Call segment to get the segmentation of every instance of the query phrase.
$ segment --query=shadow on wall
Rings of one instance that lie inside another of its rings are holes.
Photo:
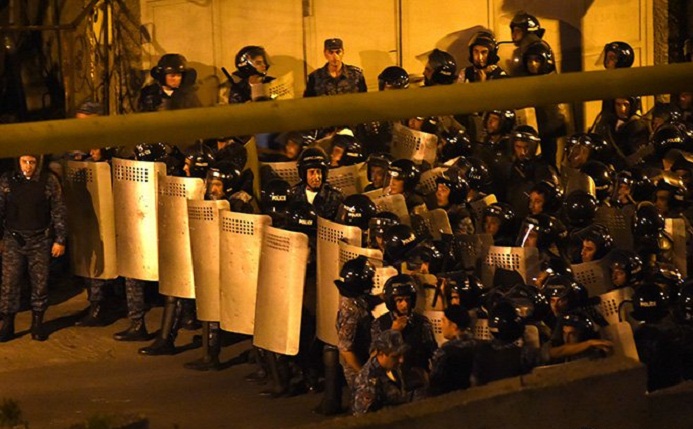
[[[360,62],[363,66],[367,86],[369,91],[378,91],[378,75],[386,68],[396,64],[391,54],[385,51],[373,50],[365,50],[359,52]],[[366,71],[372,70],[371,75]]]
[[[217,76],[215,67],[210,65],[192,61],[188,63],[188,67],[194,68],[197,72],[197,79],[195,84],[197,95],[202,105],[206,107],[216,105],[218,102],[218,97],[220,81],[219,77]]]

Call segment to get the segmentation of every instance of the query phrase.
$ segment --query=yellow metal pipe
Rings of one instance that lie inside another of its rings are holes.
[[[72,149],[86,150],[92,147],[130,145],[142,142],[181,142],[226,135],[246,135],[259,133],[309,129],[342,124],[353,124],[376,120],[394,120],[411,117],[455,114],[546,105],[554,103],[608,99],[626,95],[644,95],[674,93],[693,89],[693,63],[646,67],[495,80],[489,82],[383,92],[252,103],[183,110],[92,118],[85,120],[68,119],[0,126],[0,157],[15,156],[28,153],[59,153]]]

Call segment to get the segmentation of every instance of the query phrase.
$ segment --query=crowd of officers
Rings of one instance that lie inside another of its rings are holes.
[[[648,366],[648,391],[669,387],[693,376],[693,284],[679,272],[690,265],[693,175],[693,91],[676,94],[644,115],[637,96],[603,100],[601,113],[589,131],[568,134],[572,127],[559,106],[535,107],[537,128],[520,123],[514,110],[497,110],[470,115],[403,119],[400,124],[421,135],[437,136],[436,162],[395,159],[390,153],[394,123],[377,122],[271,136],[259,159],[264,163],[295,161],[300,181],[292,185],[268,167],[256,178],[247,167],[246,137],[236,136],[200,141],[183,150],[165,143],[139,144],[133,149],[98,148],[87,154],[71,153],[72,158],[107,163],[112,156],[166,163],[168,174],[205,178],[208,200],[228,199],[232,211],[270,215],[274,226],[308,234],[313,247],[307,277],[315,275],[315,242],[318,217],[362,229],[365,246],[383,251],[383,263],[398,270],[385,283],[381,294],[372,295],[376,265],[363,255],[346,262],[334,283],[340,292],[339,312],[335,316],[339,344],[325,347],[323,363],[315,354],[314,308],[304,312],[301,349],[296,359],[256,349],[250,354],[262,369],[248,379],[271,378],[274,397],[317,388],[324,374],[324,413],[341,411],[339,376],[349,385],[351,412],[357,414],[527,373],[537,366],[604,357],[613,351],[614,343],[599,336],[607,323],[595,306],[600,300],[574,277],[571,265],[601,260],[608,266],[611,288],[632,291],[632,310],[625,319],[631,324],[639,358]],[[19,277],[28,260],[32,286],[32,339],[46,340],[41,321],[46,308],[48,255],[61,256],[65,243],[65,210],[56,178],[40,168],[43,156],[27,155],[19,158],[20,166],[0,179],[0,213],[4,230],[0,342],[14,338],[14,317],[19,308]],[[468,41],[470,66],[460,70],[451,54],[437,49],[431,52],[423,72],[424,87],[556,73],[555,59],[537,18],[522,11],[510,22],[516,69],[504,71],[499,65],[498,45],[491,31],[479,31]],[[154,82],[142,90],[138,109],[151,111],[198,107],[194,90],[195,72],[180,54],[166,54],[151,71]],[[540,267],[535,278],[523,278],[518,272],[497,269],[492,281],[482,284],[480,263],[469,263],[459,242],[474,234],[488,236],[494,246],[537,248]],[[261,46],[246,46],[235,56],[236,70],[223,86],[224,102],[241,103],[272,98],[261,86],[271,84],[269,56]],[[304,97],[325,96],[367,91],[361,69],[343,63],[344,43],[336,38],[324,41],[326,64],[309,75]],[[162,328],[152,344],[139,350],[144,355],[174,354],[177,332],[183,325],[195,326],[194,302],[166,296]],[[116,340],[137,341],[151,339],[145,327],[143,281],[125,279],[130,328],[114,335]],[[327,181],[329,169],[362,163],[367,172],[369,194],[345,195]],[[204,356],[187,367],[200,370],[219,369],[220,333],[219,323],[205,322],[203,334]],[[105,281],[88,280],[90,308],[78,326],[102,326]],[[617,246],[613,230],[596,220],[601,209],[617,210],[627,222],[633,246]],[[606,43],[603,56],[606,69],[629,67],[634,63],[634,50],[624,42]],[[432,323],[422,312],[426,289],[433,289],[444,310],[440,326],[445,342],[437,343]],[[393,65],[379,75],[379,90],[406,90],[410,74]],[[445,210],[452,233],[435,234],[421,221],[423,213],[436,209]],[[409,218],[377,208],[378,195],[403,195]],[[683,220],[686,255],[674,254],[675,238],[665,229],[666,219]],[[433,192],[423,192],[421,174],[441,166]],[[100,115],[98,103],[84,103],[77,116]],[[480,323],[489,326],[490,338],[471,334]],[[254,197],[253,181],[261,180],[261,198]],[[530,325],[539,338],[526,338]]]

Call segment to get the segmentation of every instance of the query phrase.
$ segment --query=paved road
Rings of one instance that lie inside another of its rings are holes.
[[[254,370],[255,366],[248,364],[235,365],[218,372],[198,372],[184,369],[182,364],[200,357],[201,349],[185,350],[174,356],[150,357],[137,355],[136,349],[147,343],[120,343],[110,339],[113,333],[126,327],[127,322],[122,319],[104,328],[79,328],[72,326],[79,310],[85,307],[85,294],[79,294],[49,309],[47,318],[55,331],[45,343],[32,341],[27,332],[30,321],[30,312],[19,313],[17,322],[20,338],[0,345],[0,400],[7,397],[18,401],[30,428],[63,429],[99,414],[133,414],[147,416],[151,428],[179,429],[218,428],[280,428],[320,421],[326,418],[310,412],[320,401],[320,395],[306,394],[290,398],[269,399],[258,394],[267,387],[245,382],[243,378]],[[221,361],[228,361],[250,346],[248,340],[223,348]],[[151,331],[160,319],[161,309],[156,307],[147,316]],[[184,331],[179,339],[181,344],[190,344],[193,333]]]

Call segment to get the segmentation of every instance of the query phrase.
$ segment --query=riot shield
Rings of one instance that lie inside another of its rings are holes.
[[[293,71],[291,71],[279,77],[267,84],[268,88],[269,97],[274,100],[275,99],[279,100],[290,99],[294,99],[294,76]]]
[[[118,275],[141,280],[154,281],[158,280],[158,251],[157,226],[158,220],[157,209],[158,185],[159,177],[164,177],[166,172],[166,164],[141,161],[137,161],[114,158],[112,161],[114,205]]]
[[[113,191],[111,181],[111,170],[108,163],[99,163],[68,161],[65,176],[64,186],[65,202],[68,213],[68,246],[71,266],[74,274],[85,278],[112,279],[117,277],[116,242]]]
[[[569,195],[574,191],[584,191],[596,197],[596,190],[594,180],[589,176],[581,172],[580,170],[564,165],[561,171],[561,182],[565,190],[564,195]]]
[[[621,322],[616,324],[600,328],[600,334],[603,340],[604,339],[612,341],[614,345],[613,350],[614,355],[627,357],[639,361],[639,357],[635,343],[631,326],[626,322]]]
[[[475,340],[484,341],[490,341],[494,339],[491,333],[489,328],[488,319],[484,318],[477,318],[476,322],[472,328],[473,336]]]
[[[632,309],[632,299],[634,292],[633,288],[628,287],[624,288],[616,289],[600,295],[600,302],[596,308],[610,325],[614,325],[628,320],[628,315]]]
[[[684,278],[687,277],[686,244],[686,224],[683,218],[665,218],[665,231],[670,234],[670,235],[673,240],[673,263]]]
[[[497,202],[496,196],[494,194],[490,194],[480,199],[468,203],[475,221],[475,226],[477,229],[481,229],[481,222],[483,218],[483,212],[486,207],[492,204]]]
[[[360,193],[361,189],[359,183],[359,170],[363,163],[353,165],[328,169],[327,182],[333,186],[341,190],[344,196]]]
[[[482,266],[481,278],[484,285],[492,285],[496,268],[502,268],[511,271],[517,271],[522,277],[527,284],[532,283],[532,279],[536,277],[539,272],[539,254],[537,248],[494,246],[490,246],[488,252]]]
[[[443,335],[442,327],[442,323],[444,312],[440,310],[426,310],[423,314],[428,318],[430,322],[433,329],[434,337],[439,347],[443,345],[446,341]]]
[[[337,345],[338,338],[335,325],[336,316],[339,308],[339,293],[333,281],[339,277],[340,262],[339,260],[340,252],[339,241],[344,240],[354,246],[361,246],[362,231],[358,227],[339,224],[318,216],[317,245],[317,333],[318,338],[328,344]]]
[[[418,190],[424,195],[429,195],[435,193],[437,189],[437,185],[436,180],[438,177],[442,176],[446,169],[447,168],[437,167],[426,171],[422,173],[419,181]]]
[[[628,218],[620,208],[601,206],[598,209],[593,223],[598,223],[606,226],[614,240],[614,247],[633,250],[633,238],[631,228],[632,219]]]
[[[531,126],[536,130],[538,130],[538,126],[537,122],[536,111],[534,107],[525,107],[527,108],[515,109],[516,119],[516,125],[527,125]]]
[[[368,179],[368,168],[367,163],[364,162],[359,164],[359,168],[357,174],[357,189],[364,190],[370,183]]]
[[[221,319],[221,328],[226,331],[252,335],[254,330],[254,322],[258,281],[263,235],[266,227],[272,224],[270,216],[239,213],[222,210],[221,214],[220,259],[221,269],[221,299],[220,303]]]
[[[220,320],[220,229],[221,219],[220,210],[229,208],[229,202],[225,200],[210,201],[204,200],[187,200],[191,249],[194,271],[195,291],[197,310],[197,316],[200,321],[215,322]]]
[[[611,277],[606,260],[597,260],[589,262],[571,265],[574,276],[577,281],[585,286],[590,296],[602,295],[612,288]]]
[[[479,266],[486,256],[490,247],[494,244],[493,237],[489,234],[474,234],[470,235],[459,235],[455,236],[453,251],[457,261],[461,261],[465,270],[477,270]]]
[[[308,235],[266,226],[262,246],[258,279],[253,344],[259,348],[286,355],[294,355],[298,354],[302,311],[303,291],[309,252]]]
[[[188,217],[188,209],[187,200],[200,200],[204,199],[205,187],[203,180],[199,178],[177,177],[161,177],[159,184],[158,211],[159,220],[158,227],[159,249],[159,292],[164,295],[182,298],[195,298],[195,288]]]
[[[300,182],[297,165],[296,161],[288,161],[286,162],[277,162],[261,163],[261,166],[269,166],[277,176],[289,183],[292,186]]]
[[[395,159],[409,159],[420,165],[423,161],[427,161],[430,165],[434,165],[436,159],[438,138],[435,134],[431,134],[411,129],[399,123],[395,123],[393,129],[393,139],[391,145],[391,152]]]
[[[399,217],[401,223],[409,225],[411,224],[409,214],[403,194],[387,195],[383,195],[380,189],[364,194],[373,200],[376,205],[378,212],[387,211],[394,213]],[[374,197],[378,192],[380,193],[380,197]]]
[[[452,235],[452,229],[446,211],[442,209],[434,209],[434,210],[423,212],[413,216],[411,218],[412,225],[417,234],[422,237],[429,236],[434,240],[441,240],[443,235]]]
[[[339,265],[340,271],[345,262],[360,256],[366,256],[372,264],[377,268],[382,267],[383,265],[383,255],[381,250],[361,247],[350,244],[344,241],[338,241],[339,251]]]
[[[377,267],[374,279],[374,286],[371,292],[372,295],[381,295],[385,284],[388,279],[398,274],[397,269],[391,266],[387,266],[383,267]],[[371,312],[372,316],[376,319],[389,311],[385,303],[379,303]]]

